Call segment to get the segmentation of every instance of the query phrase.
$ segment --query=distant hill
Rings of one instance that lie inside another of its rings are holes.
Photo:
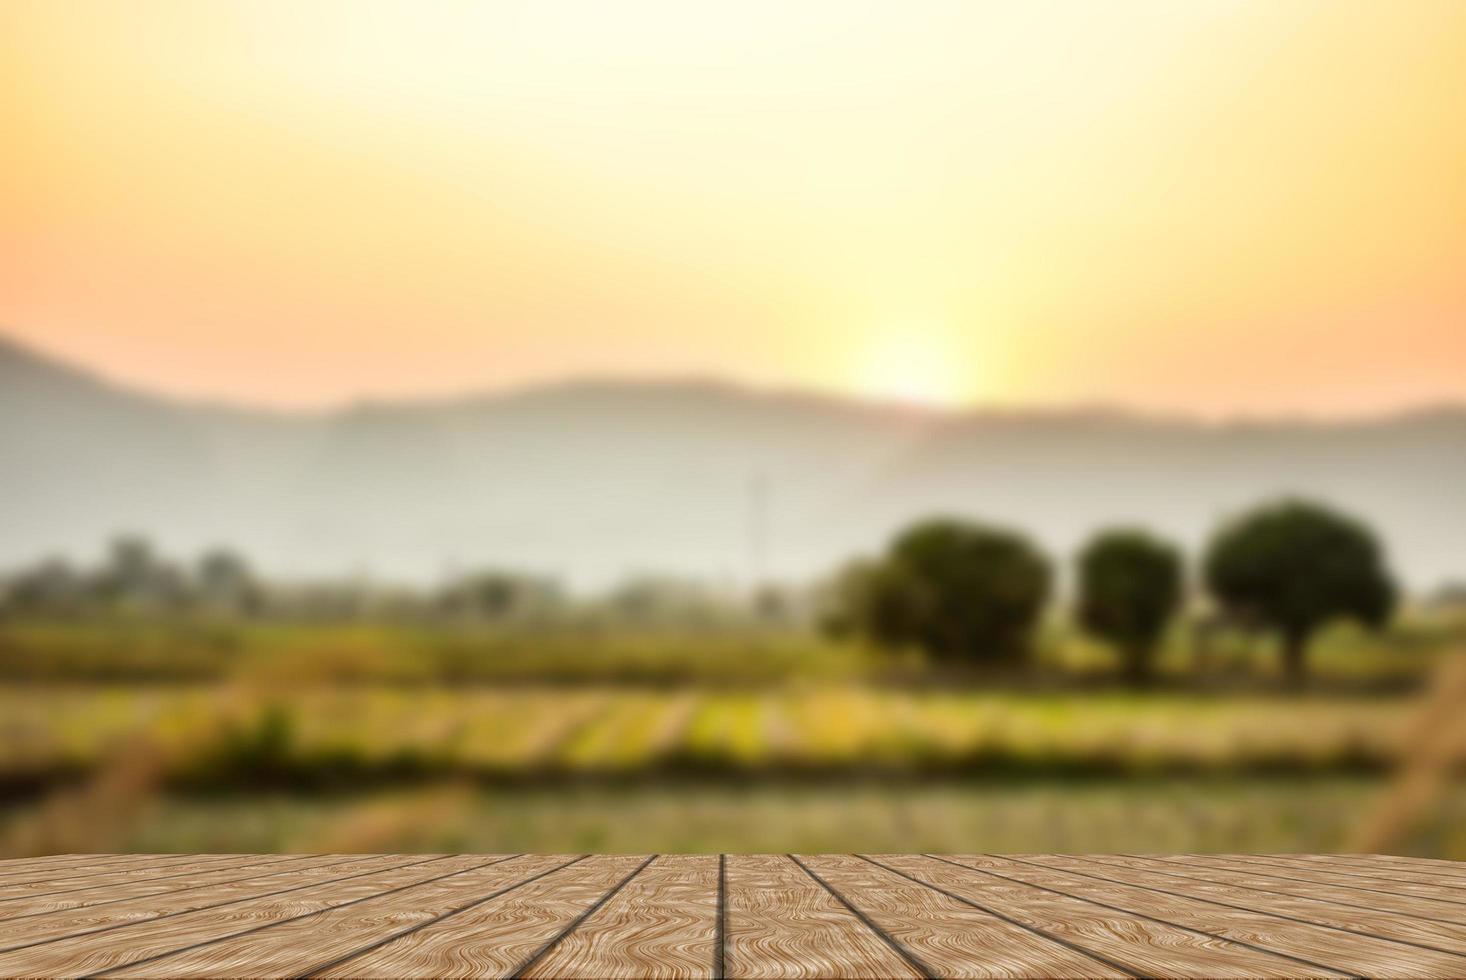
[[[1258,421],[1223,425],[1102,410],[937,412],[706,382],[579,382],[469,398],[363,405],[338,411],[293,415],[178,402],[114,386],[0,338],[0,566],[61,552],[84,557],[119,530],[139,531],[184,554],[217,542],[236,545],[267,570],[297,575],[362,570],[388,577],[429,579],[454,565],[522,566],[593,586],[633,571],[667,571],[747,581],[761,524],[768,572],[783,577],[810,575],[882,542],[899,523],[929,511],[961,513],[1021,526],[1064,556],[1094,527],[1116,521],[1143,522],[1196,545],[1217,519],[1260,497],[1289,493],[1317,495],[1369,518],[1386,535],[1396,567],[1417,587],[1466,574],[1466,407],[1450,407],[1350,422]]]

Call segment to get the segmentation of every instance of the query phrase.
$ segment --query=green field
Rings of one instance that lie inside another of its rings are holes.
[[[1300,696],[1282,692],[1267,644],[1230,636],[1199,652],[1182,634],[1169,641],[1156,687],[1138,692],[1119,685],[1108,650],[1051,630],[1028,671],[1002,674],[939,671],[908,654],[882,654],[793,632],[634,635],[467,633],[384,625],[331,627],[75,622],[0,626],[0,854],[64,850],[792,850],[1325,850],[1343,845],[1407,756],[1421,685],[1441,655],[1457,647],[1460,627],[1414,621],[1383,636],[1332,631],[1316,650],[1313,689]],[[1454,788],[1398,845],[1424,854],[1466,856],[1462,793]]]
[[[268,690],[246,687],[0,687],[4,779],[11,801],[0,807],[0,849],[9,854],[53,850],[846,850],[1325,850],[1338,847],[1383,792],[1416,703],[1409,696],[1314,696],[887,690],[864,685],[811,685],[762,691],[558,686],[466,691],[369,687]],[[1454,792],[1441,812],[1410,836],[1408,847],[1424,854],[1466,854],[1466,797]]]
[[[634,629],[593,624],[509,625],[454,628],[426,623],[292,624],[113,616],[68,621],[0,620],[0,681],[23,682],[145,684],[212,683],[243,678],[266,685],[374,684],[397,686],[597,685],[767,687],[799,682],[859,681],[907,686],[974,687],[1111,683],[1119,679],[1114,653],[1056,618],[1044,625],[1024,670],[936,667],[913,651],[876,650],[854,643],[832,641],[802,629],[730,627]],[[1340,626],[1318,637],[1310,660],[1320,687],[1399,688],[1420,681],[1440,653],[1466,644],[1466,614],[1410,616],[1380,635]],[[1159,682],[1167,686],[1276,688],[1279,677],[1278,653],[1270,639],[1229,631],[1202,640],[1184,624],[1175,627],[1157,654]]]
[[[324,688],[287,694],[242,688],[12,687],[0,689],[0,776],[13,783],[104,767],[118,746],[144,734],[170,757],[170,778],[191,785],[229,784],[334,786],[446,777],[507,784],[659,777],[881,777],[1140,776],[1166,774],[1378,773],[1391,767],[1413,702],[1404,696],[1141,695],[1112,691],[1062,693],[890,690],[861,685],[813,685],[775,690],[741,691],[545,687],[463,691],[369,687]]]
[[[1376,780],[1331,777],[1302,779],[1182,779],[985,784],[790,786],[667,785],[496,790],[448,785],[357,794],[306,795],[287,793],[169,795],[87,816],[17,805],[0,808],[0,831],[16,850],[40,840],[51,850],[91,849],[152,852],[580,852],[837,851],[1036,852],[1325,852],[1345,847],[1356,819],[1383,791]],[[1466,857],[1466,792],[1458,790],[1397,849],[1426,856]]]

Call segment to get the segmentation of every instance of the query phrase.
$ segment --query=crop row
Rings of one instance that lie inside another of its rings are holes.
[[[289,694],[225,688],[0,688],[0,773],[10,780],[42,780],[95,769],[132,744],[152,743],[168,755],[171,777],[187,782],[323,784],[396,777],[456,774],[491,780],[534,781],[546,778],[851,774],[981,776],[1033,773],[1087,775],[1193,772],[1359,772],[1384,769],[1395,759],[1411,705],[1407,700],[1375,697],[1288,698],[1090,693],[1035,694],[893,691],[858,685],[828,685],[771,692],[602,688],[524,688],[497,691],[373,688],[325,689]]]

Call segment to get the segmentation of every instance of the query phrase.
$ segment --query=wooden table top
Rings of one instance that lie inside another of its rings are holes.
[[[1466,976],[1466,863],[1384,856],[727,855],[214,855],[61,855],[0,862],[0,975],[218,976],[849,977],[1027,976]]]

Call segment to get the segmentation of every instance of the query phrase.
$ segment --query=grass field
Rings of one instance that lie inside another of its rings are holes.
[[[1359,815],[1377,799],[1382,785],[1368,778],[1159,779],[916,785],[897,789],[880,785],[734,787],[714,785],[671,785],[494,790],[450,785],[355,794],[307,795],[284,793],[161,796],[98,826],[95,814],[84,839],[101,850],[158,852],[587,851],[634,852],[928,850],[942,852],[1326,852],[1344,847]],[[1427,856],[1466,858],[1466,791],[1455,791],[1428,822],[1403,841],[1400,849]],[[27,806],[0,807],[0,834],[11,834],[29,822],[56,817]],[[67,849],[68,838],[52,837],[54,848]]]
[[[1007,777],[1015,775],[1138,776],[1161,774],[1375,773],[1390,767],[1413,702],[1402,696],[1141,695],[1118,692],[953,692],[887,690],[861,685],[813,685],[769,691],[666,690],[601,687],[455,691],[357,687],[268,693],[238,688],[0,688],[0,777],[15,783],[43,780],[47,773],[81,773],[105,765],[117,747],[145,734],[171,757],[171,778],[192,785],[288,785],[323,788],[447,776],[501,783],[665,777]]]
[[[1326,850],[1343,845],[1404,755],[1422,681],[1461,638],[1460,624],[1409,622],[1380,637],[1342,629],[1325,636],[1313,659],[1316,684],[1303,697],[1282,693],[1267,644],[1233,635],[1199,650],[1183,635],[1170,638],[1155,688],[1136,692],[1117,685],[1110,653],[1069,633],[1047,633],[1031,668],[1021,675],[939,671],[909,655],[883,655],[793,632],[739,635],[549,635],[432,631],[396,626],[327,627],[78,622],[0,625],[0,854],[71,850],[1011,850]],[[1458,787],[1400,844],[1420,854],[1466,857],[1466,795]]]
[[[863,681],[908,686],[987,686],[1019,680],[1046,685],[1107,682],[1117,678],[1119,664],[1113,652],[1056,619],[1040,632],[1024,677],[994,677],[981,668],[939,669],[911,651],[880,651],[791,628],[612,628],[591,623],[462,627],[399,623],[318,625],[116,616],[66,621],[0,620],[0,682],[148,684],[208,683],[243,678],[266,684],[305,685],[368,683],[395,686],[590,685],[768,687],[797,682]],[[1407,617],[1380,635],[1341,626],[1321,634],[1310,657],[1315,677],[1322,686],[1401,687],[1421,679],[1441,651],[1466,644],[1466,613]],[[1167,636],[1156,662],[1161,683],[1273,687],[1280,676],[1276,648],[1267,638],[1224,632],[1203,640],[1183,625]]]

